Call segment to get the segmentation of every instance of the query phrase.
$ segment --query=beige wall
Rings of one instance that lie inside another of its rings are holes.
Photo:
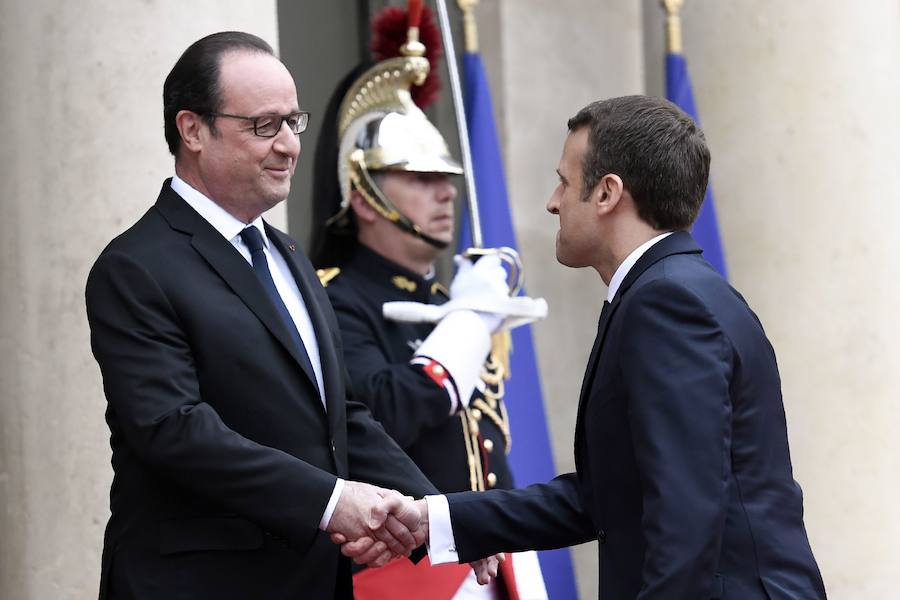
[[[161,88],[164,77],[186,45],[206,34],[223,29],[246,29],[277,45],[276,2],[221,1],[175,2],[0,0],[0,130],[4,134],[0,157],[0,277],[3,292],[0,317],[0,506],[0,598],[32,600],[96,597],[103,528],[108,516],[109,464],[108,431],[103,420],[104,402],[98,370],[90,353],[83,294],[88,268],[106,243],[152,205],[163,179],[174,170],[162,134]],[[284,209],[273,220],[284,223]]]

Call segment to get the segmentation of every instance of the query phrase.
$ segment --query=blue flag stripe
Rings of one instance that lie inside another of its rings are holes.
[[[691,232],[703,252],[704,257],[727,279],[727,271],[724,253],[718,228],[718,223],[713,198],[711,183],[707,188],[703,205]],[[687,68],[687,62],[681,54],[670,53],[666,55],[666,97],[678,106],[700,124],[693,95],[691,82]]]
[[[483,240],[486,247],[506,246],[518,249],[512,222],[503,167],[493,114],[492,103],[486,75],[480,55],[473,53],[464,53],[465,102],[476,190],[478,194]],[[506,396],[514,408],[509,412],[513,444],[509,460],[517,486],[522,487],[533,483],[549,481],[556,475],[545,414],[537,365],[530,326],[523,326],[512,331],[513,352],[510,357],[511,379],[506,382]],[[538,553],[549,598],[578,598],[568,548]],[[463,250],[471,246],[471,233],[467,214],[464,214],[459,249]]]

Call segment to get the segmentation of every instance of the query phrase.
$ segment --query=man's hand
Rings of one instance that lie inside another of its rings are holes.
[[[384,528],[391,532],[398,529],[406,529],[412,536],[415,544],[414,548],[426,542],[428,535],[428,517],[427,504],[424,499],[414,501],[410,498],[401,497],[406,503],[398,511],[386,516]],[[342,545],[342,553],[358,564],[373,567],[383,566],[392,559],[398,557],[389,550],[387,545],[375,537],[363,537],[356,539],[351,539],[338,535],[331,535],[332,541]],[[417,524],[414,528],[409,525],[412,521],[411,513],[416,513],[418,519]]]
[[[334,542],[341,544],[368,539],[366,558],[371,558],[366,564],[373,563],[372,566],[382,566],[392,558],[407,555],[422,543],[425,536],[412,534],[420,529],[420,513],[411,500],[392,490],[386,490],[361,482],[347,481],[326,530]]]
[[[480,585],[487,585],[498,576],[499,564],[506,561],[506,554],[497,554],[469,563],[475,573],[477,581]]]

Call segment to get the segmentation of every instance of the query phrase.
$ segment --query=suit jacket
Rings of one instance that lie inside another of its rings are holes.
[[[601,597],[607,599],[649,598],[680,599],[723,598],[744,600],[825,598],[824,584],[811,551],[802,519],[802,494],[792,476],[780,382],[774,353],[760,323],[739,293],[729,286],[700,255],[700,250],[687,232],[677,232],[653,245],[629,271],[611,304],[603,310],[582,386],[575,437],[576,473],[521,491],[490,492],[477,499],[464,494],[450,496],[451,518],[461,561],[497,551],[566,545],[592,538],[599,540]]]
[[[110,497],[111,515],[104,538],[100,598],[351,598],[349,564],[318,526],[337,477],[367,481],[418,496],[435,489],[359,403],[348,402],[341,341],[333,312],[310,264],[286,235],[267,225],[267,235],[289,265],[315,328],[323,370],[326,412],[313,375],[305,370],[291,336],[246,259],[165,183],[156,204],[133,226],[110,243],[97,260],[88,279],[86,297],[93,351],[103,374],[114,476]]]

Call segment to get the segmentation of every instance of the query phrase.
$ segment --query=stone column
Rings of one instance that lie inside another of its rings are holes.
[[[896,508],[900,501],[900,393],[894,380],[900,370],[900,239],[895,230],[900,217],[900,110],[900,5],[888,0],[855,5],[833,0],[722,2],[718,0],[687,0],[683,12],[684,50],[692,72],[698,108],[712,151],[712,183],[732,280],[761,318],[779,358],[795,478],[804,489],[807,530],[830,595],[836,598],[890,598],[900,586],[900,513]],[[662,10],[647,9],[648,62],[662,55]]]
[[[133,222],[154,202],[163,179],[174,171],[163,137],[161,96],[163,79],[182,51],[194,40],[218,30],[239,29],[255,33],[277,45],[276,2],[213,1],[181,2],[55,2],[48,0],[0,0],[0,130],[5,138],[0,149],[0,277],[3,291],[0,315],[0,506],[0,597],[21,600],[96,598],[101,544],[108,513],[110,454],[99,371],[90,353],[83,294],[88,269],[106,242]],[[284,209],[279,209],[273,221],[284,225]]]
[[[593,340],[596,322],[606,291],[596,272],[561,267],[555,260],[555,239],[559,220],[546,212],[545,205],[558,181],[556,171],[567,130],[565,122],[583,106],[598,98],[642,92],[644,83],[641,2],[614,0],[501,0],[498,10],[494,2],[482,2],[479,11],[486,13],[479,39],[491,81],[504,155],[514,221],[527,273],[529,294],[547,298],[550,308],[550,317],[533,328],[557,469],[561,472],[574,471],[573,441],[576,411],[583,372]],[[596,542],[573,549],[580,598],[597,597],[597,563]],[[493,25],[497,30],[484,29]]]

